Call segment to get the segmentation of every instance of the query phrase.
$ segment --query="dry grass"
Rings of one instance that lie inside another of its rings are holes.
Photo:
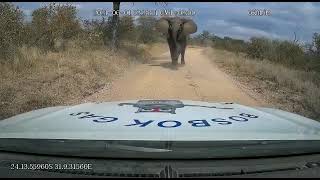
[[[130,66],[138,62],[142,62],[149,58],[150,54],[144,49],[131,46],[124,46],[122,50],[116,54],[107,49],[91,50],[86,50],[78,48],[74,45],[70,45],[67,51],[57,53],[51,52],[44,54],[40,52],[37,48],[20,48],[21,54],[15,58],[14,63],[6,64],[1,64],[0,71],[0,119],[2,119],[21,113],[45,107],[60,105],[68,105],[71,101],[75,101],[91,94],[102,88],[115,77],[119,76],[122,72]]]
[[[320,77],[319,73],[313,72],[307,72],[288,68],[278,64],[274,64],[266,60],[260,61],[246,58],[243,54],[236,55],[236,54],[226,51],[207,48],[205,53],[215,61],[219,66],[241,82],[245,83],[249,87],[254,90],[267,100],[270,104],[274,104],[275,108],[278,108],[315,119],[320,120]]]

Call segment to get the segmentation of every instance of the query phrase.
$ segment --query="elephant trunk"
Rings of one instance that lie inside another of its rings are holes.
[[[178,60],[178,59],[180,52],[181,47],[179,43],[177,38],[178,34],[177,31],[173,31],[172,33],[173,39],[174,52],[173,57],[173,61],[177,62]]]

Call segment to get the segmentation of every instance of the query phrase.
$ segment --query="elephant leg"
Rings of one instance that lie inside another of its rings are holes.
[[[169,39],[168,38],[168,43],[170,51],[171,58],[172,62],[172,65],[177,65],[178,63],[178,59],[176,57],[176,48],[173,44],[173,42]]]
[[[173,65],[177,65],[178,63],[178,59],[175,54],[175,51],[172,49],[170,49],[172,63]]]
[[[185,58],[184,60],[185,51],[185,47],[183,47],[181,53],[181,64],[185,64]]]
[[[172,60],[172,64],[175,65],[179,64],[178,63],[178,60],[174,60],[176,59]]]

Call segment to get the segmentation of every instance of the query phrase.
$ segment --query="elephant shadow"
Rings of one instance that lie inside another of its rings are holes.
[[[161,57],[152,57],[151,60],[154,61],[164,60],[165,59],[169,57],[165,56],[162,56],[164,57],[159,56]]]
[[[156,63],[149,64],[149,66],[156,66],[164,68],[171,70],[178,70],[179,67],[183,67],[185,65],[180,64],[174,65],[173,66],[171,62],[160,62],[162,63],[158,63],[154,64]]]

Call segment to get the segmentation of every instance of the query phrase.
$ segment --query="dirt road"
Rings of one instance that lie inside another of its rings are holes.
[[[186,65],[183,66],[179,64],[177,68],[171,67],[170,53],[166,52],[160,56],[154,57],[149,63],[138,65],[128,71],[120,78],[114,81],[109,88],[105,88],[98,92],[83,99],[83,102],[94,101],[113,101],[139,99],[177,99],[196,100],[212,102],[233,102],[252,106],[265,104],[261,101],[257,100],[252,96],[230,77],[226,74],[217,68],[213,61],[203,54],[203,48],[188,48],[186,51]]]

